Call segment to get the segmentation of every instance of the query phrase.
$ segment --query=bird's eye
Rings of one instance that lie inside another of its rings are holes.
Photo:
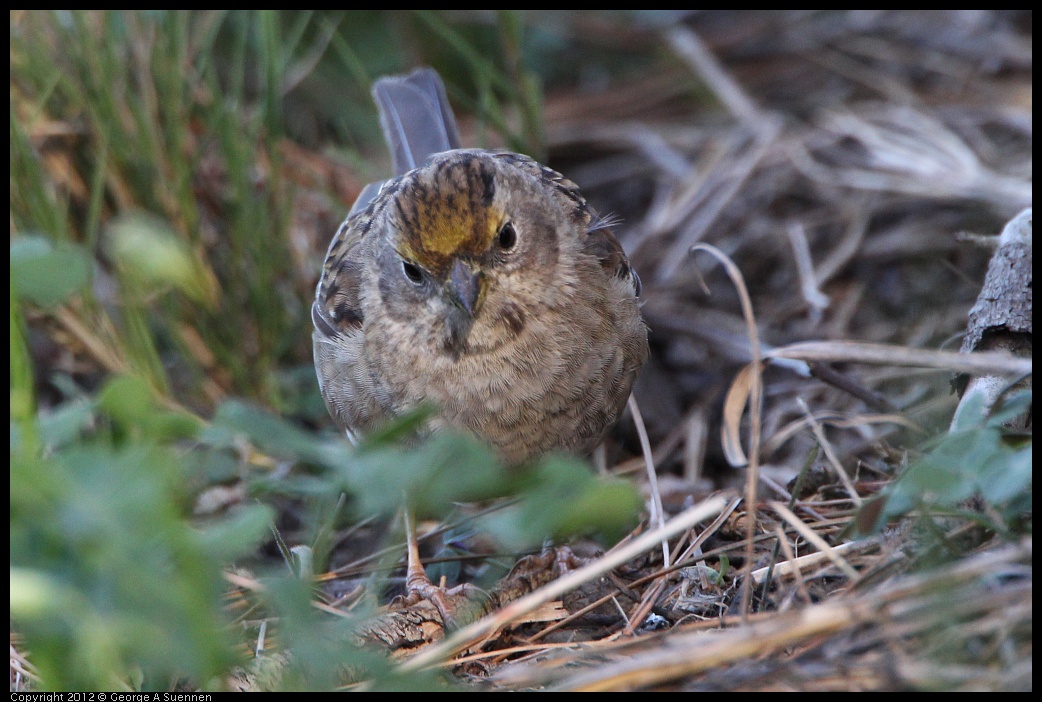
[[[517,240],[517,236],[516,231],[512,223],[508,222],[500,228],[498,235],[498,244],[501,249],[505,251],[508,251],[514,248]]]
[[[403,271],[406,277],[414,284],[420,284],[423,280],[423,273],[419,267],[407,261],[403,261],[402,264]]]

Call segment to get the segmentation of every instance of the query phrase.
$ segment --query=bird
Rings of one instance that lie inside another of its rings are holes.
[[[641,282],[611,228],[612,220],[600,217],[572,181],[528,156],[508,151],[461,147],[458,127],[439,74],[429,67],[378,79],[372,89],[395,172],[394,178],[365,186],[329,245],[312,308],[314,359],[321,393],[334,423],[354,442],[391,419],[422,407],[434,408],[426,429],[464,431],[489,445],[507,465],[519,465],[550,452],[588,453],[598,446],[623,413],[636,376],[649,356],[648,331],[640,312]],[[423,573],[409,515],[406,589],[445,605]]]

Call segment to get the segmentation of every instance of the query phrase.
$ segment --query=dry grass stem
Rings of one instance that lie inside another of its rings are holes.
[[[438,644],[402,664],[403,670],[414,670],[434,663],[456,651],[473,645],[508,623],[580,585],[607,572],[658,544],[661,540],[670,538],[689,528],[695,524],[716,514],[724,508],[727,500],[722,496],[716,496],[688,509],[669,520],[663,527],[651,530],[589,564],[563,576],[552,583],[497,612],[456,632]]]

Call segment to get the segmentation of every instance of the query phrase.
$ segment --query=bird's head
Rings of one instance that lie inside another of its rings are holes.
[[[466,354],[488,353],[521,334],[552,289],[567,291],[567,261],[562,255],[562,237],[571,237],[576,224],[559,197],[533,174],[489,152],[473,150],[442,153],[422,167],[385,186],[385,239],[378,253],[380,302],[395,317],[427,331],[425,338],[454,359]]]

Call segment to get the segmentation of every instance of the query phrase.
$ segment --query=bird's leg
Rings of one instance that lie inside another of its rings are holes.
[[[406,594],[400,603],[405,606],[411,606],[425,600],[434,605],[439,612],[446,627],[454,627],[467,623],[460,621],[460,609],[473,610],[471,599],[480,589],[465,583],[452,588],[447,588],[433,584],[427,575],[421,561],[413,516],[411,511],[407,506],[403,511],[407,543],[407,561],[405,582]]]

